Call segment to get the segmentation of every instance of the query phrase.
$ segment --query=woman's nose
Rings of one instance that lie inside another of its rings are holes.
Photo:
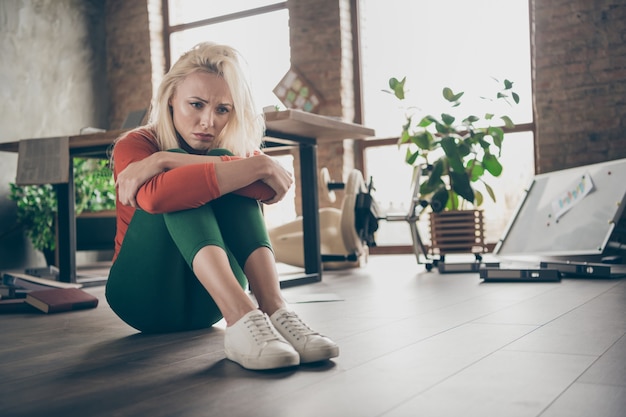
[[[214,124],[213,117],[213,116],[211,112],[204,112],[201,118],[201,126],[206,127],[204,128],[213,127]]]

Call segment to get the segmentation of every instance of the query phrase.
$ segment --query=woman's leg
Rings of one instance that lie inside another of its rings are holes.
[[[279,309],[285,307],[285,302],[282,296],[280,289],[279,279],[273,252],[268,247],[262,246],[250,254],[245,263],[244,267],[244,271],[248,279],[249,285],[259,304],[260,309],[270,315]]]
[[[243,269],[247,279],[261,310],[270,315],[279,308],[284,307],[285,303],[280,291],[279,280],[274,257],[262,212],[257,201],[233,194],[228,194],[215,201],[213,206],[216,217],[221,229],[223,238],[227,248],[232,251],[233,255]]]
[[[250,298],[239,284],[233,273],[225,252],[220,248],[216,246],[206,246],[198,251],[192,262],[193,270],[198,279],[210,294],[222,313],[227,325],[231,325],[238,321],[243,316],[256,308],[256,307]]]
[[[107,283],[106,292],[107,299],[112,309],[128,324],[144,332],[159,332],[176,331],[208,327],[221,319],[222,315],[217,305],[198,280],[172,238],[166,222],[167,215],[153,215],[137,210],[130,224],[119,254],[111,269]],[[234,270],[241,288],[246,285],[245,277],[234,258],[229,253],[231,275]],[[211,218],[210,208],[207,208],[205,217]],[[196,230],[207,226],[196,225]]]
[[[298,353],[301,362],[315,362],[332,358],[338,356],[339,350],[337,345],[330,339],[310,329],[294,312],[287,309],[281,295],[279,281],[275,261],[265,226],[263,217],[257,202],[246,198],[231,194],[222,197],[214,202],[214,211],[221,228],[224,241],[244,270],[261,310],[269,316],[274,328],[293,346]]]
[[[231,325],[256,307],[244,290],[246,283],[246,278],[235,256],[226,245],[221,231],[222,227],[215,213],[215,207],[221,205],[220,201],[228,197],[224,196],[200,208],[170,213],[164,216],[165,223],[172,238],[186,262],[193,271],[196,277],[212,298],[226,320],[227,324]]]
[[[300,360],[298,354],[291,345],[280,338],[266,316],[255,308],[251,300],[243,289],[246,283],[243,272],[232,254],[224,246],[211,206],[206,205],[201,208],[162,215],[151,215],[137,210],[131,222],[118,257],[112,268],[107,285],[107,299],[113,310],[130,325],[145,332],[177,331],[209,326],[222,318],[222,311],[229,315],[234,311],[249,311],[226,329],[225,351],[228,358],[249,369],[269,369],[297,365]],[[194,275],[191,266],[199,272]]]

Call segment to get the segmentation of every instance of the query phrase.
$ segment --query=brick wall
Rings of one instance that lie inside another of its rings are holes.
[[[354,121],[354,99],[352,57],[352,30],[350,18],[350,0],[288,0],[290,34],[291,62],[315,87],[323,98],[323,104],[320,109],[320,114],[341,118],[346,121]],[[347,178],[348,171],[354,167],[353,142],[349,140],[344,142],[330,143],[318,147],[318,169],[322,167],[328,168],[332,179],[336,181],[342,181]],[[334,204],[321,198],[321,206],[339,206],[342,196],[339,192],[338,198]],[[297,188],[296,206],[299,207],[299,193]],[[296,157],[296,173],[299,168]]]
[[[107,66],[111,106],[109,114],[109,123],[111,129],[119,128],[129,112],[149,106],[152,96],[153,67],[150,41],[151,37],[148,7],[148,0],[106,0],[106,29]]]
[[[626,157],[626,23],[626,2],[615,0],[531,0],[535,33],[534,50],[534,90],[537,133],[536,164],[539,172],[546,172]]]

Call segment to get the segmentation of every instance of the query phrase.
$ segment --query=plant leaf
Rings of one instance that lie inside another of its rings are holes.
[[[420,127],[426,127],[432,124],[432,123],[436,123],[437,121],[435,118],[429,115],[422,118],[418,125]]]
[[[445,87],[442,92],[443,96],[447,101],[452,102],[456,102],[463,96],[464,92],[462,92],[455,94],[449,87]]]
[[[514,128],[515,126],[515,125],[509,116],[504,115],[504,116],[499,117],[505,122],[505,126],[508,128]]]
[[[470,184],[468,176],[463,169],[463,172],[458,172],[452,171],[449,173],[450,177],[451,188],[461,197],[466,200],[473,203],[475,198],[473,189]]]
[[[496,202],[496,198],[495,194],[493,190],[488,184],[483,182],[484,185],[493,202]]]
[[[403,130],[403,131],[398,141],[398,145],[400,145],[408,143],[410,141],[411,137],[408,131],[409,130]]]
[[[407,152],[405,158],[405,162],[410,165],[413,165],[415,162],[420,153],[419,151],[414,152],[414,153],[409,149],[407,149]]]
[[[441,139],[440,143],[448,159],[448,162],[451,170],[459,173],[464,172],[464,168],[462,158],[459,152],[459,150],[453,137],[448,136]]]
[[[452,190],[448,190],[448,200],[446,205],[446,209],[449,210],[456,210],[460,207],[459,200],[459,196]]]
[[[468,162],[467,167],[469,170],[471,167],[470,177],[470,181],[472,182],[476,182],[479,178],[483,176],[485,170],[483,166],[480,162],[473,160]]]
[[[471,115],[469,116],[463,120],[463,123],[466,124],[472,124],[480,120],[481,119],[474,115]]]
[[[501,175],[503,168],[499,161],[498,161],[497,157],[490,153],[486,153],[483,158],[482,164],[487,171],[496,178]]]
[[[425,183],[427,183],[433,190],[439,183],[443,183],[441,178],[445,169],[443,161],[440,159],[433,164],[432,169],[429,174],[428,179]]]
[[[488,133],[493,139],[494,144],[499,148],[503,147],[502,146],[503,141],[504,137],[504,130],[498,127],[491,127],[488,129]]]
[[[393,77],[389,79],[389,85],[394,94],[398,99],[403,100],[405,97],[404,86],[406,81],[406,77],[404,77],[400,82],[397,78]]]
[[[461,158],[462,159],[471,153],[471,141],[470,143],[466,143],[466,141],[463,141],[457,145],[457,149],[459,154]]]
[[[424,132],[420,134],[416,135],[415,135],[410,138],[412,143],[416,145],[421,149],[425,150],[429,150],[431,149],[432,141],[432,135],[427,131]]]
[[[474,205],[477,206],[481,206],[484,200],[484,198],[481,192],[477,190],[475,190],[475,200]]]
[[[445,113],[441,113],[443,114],[441,115],[443,123],[448,126],[452,126],[456,118],[451,115]]]
[[[433,195],[430,201],[431,208],[435,213],[443,211],[446,207],[448,200],[448,192],[445,187],[440,187]]]

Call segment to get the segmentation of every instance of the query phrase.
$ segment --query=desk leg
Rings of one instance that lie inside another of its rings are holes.
[[[285,287],[321,281],[322,277],[322,271],[320,243],[319,210],[318,212],[319,202],[317,183],[317,168],[316,145],[302,144],[299,146],[300,158],[301,188],[303,225],[305,277],[285,281],[281,281],[281,287]]]
[[[67,184],[60,184],[56,185],[58,210],[57,215],[57,229],[59,264],[59,280],[63,282],[76,282],[76,230],[75,207],[75,193],[73,177],[73,163],[70,162],[69,181]]]

